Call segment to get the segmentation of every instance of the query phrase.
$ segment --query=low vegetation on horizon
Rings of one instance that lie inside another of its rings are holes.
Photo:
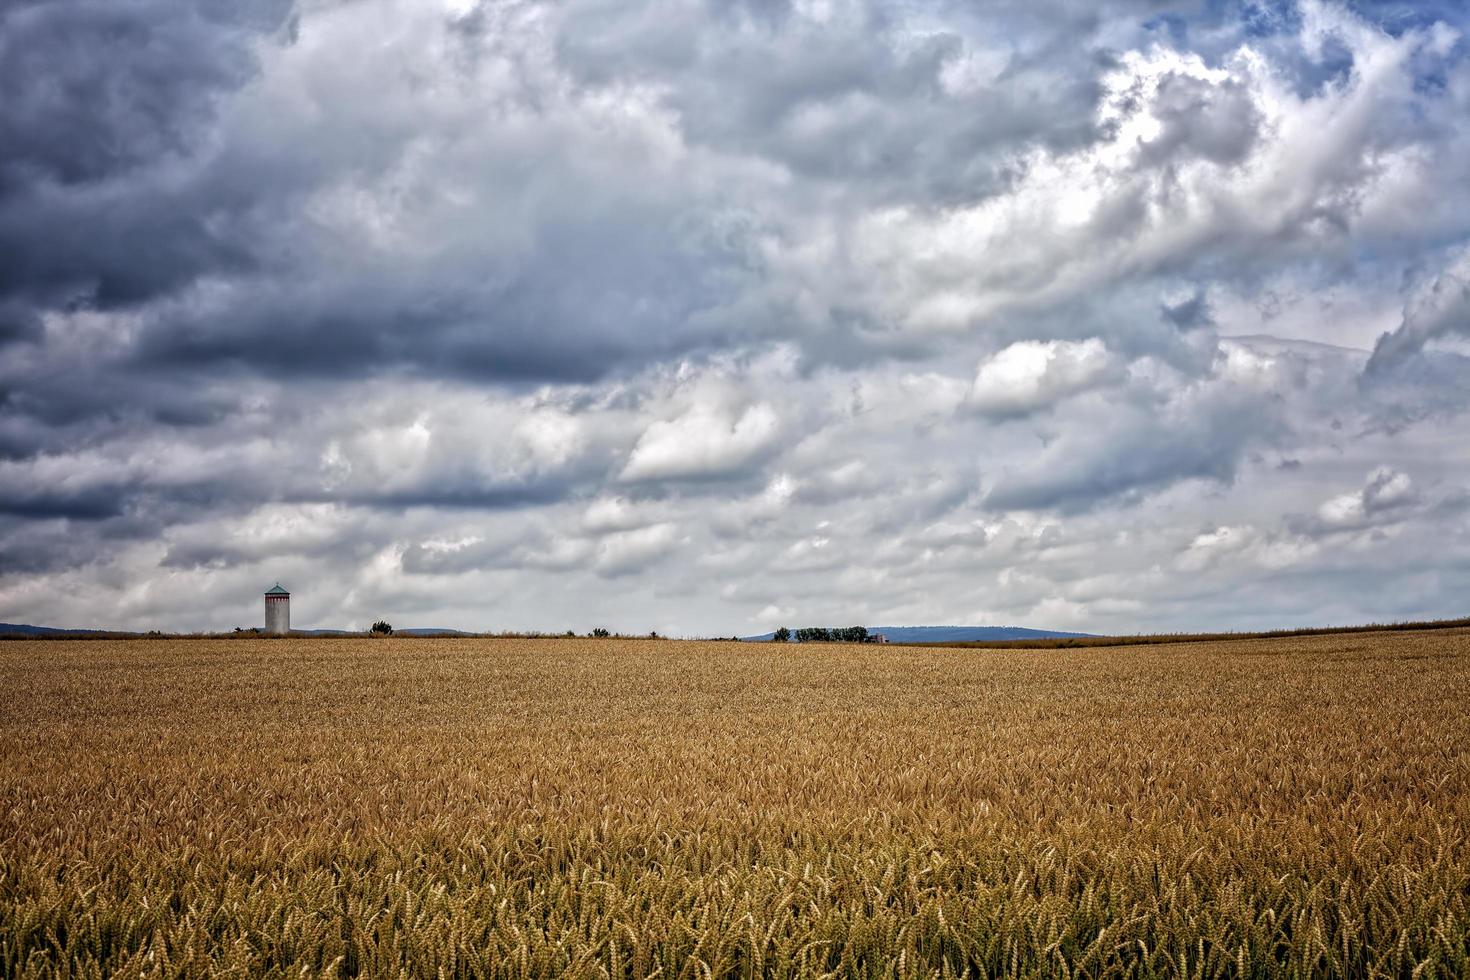
[[[22,642],[0,645],[0,972],[5,977],[262,975],[375,976],[1304,976],[1470,976],[1470,630],[1282,638],[1119,650],[965,650],[629,640],[356,639]]]

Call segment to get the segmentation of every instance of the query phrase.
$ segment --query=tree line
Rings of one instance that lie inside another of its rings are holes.
[[[797,642],[830,642],[865,643],[870,641],[870,634],[864,626],[855,626],[843,628],[811,627],[799,628],[793,631],[783,626],[775,631],[772,638],[774,642],[789,642],[794,637]]]

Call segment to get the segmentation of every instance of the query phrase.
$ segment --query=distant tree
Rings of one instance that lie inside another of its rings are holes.
[[[599,627],[592,629],[591,636],[600,638],[604,637],[608,637],[612,634],[607,629]]]
[[[374,635],[378,635],[387,636],[393,634],[393,628],[390,623],[384,620],[379,620],[372,625],[369,632]]]
[[[649,638],[653,639],[657,639],[658,635],[656,631],[650,631]]]
[[[577,636],[574,630],[569,629],[565,632],[565,636],[572,637]]]
[[[868,630],[860,625],[846,628],[806,627],[797,629],[794,634],[797,642],[830,642],[863,643],[868,641]]]
[[[787,627],[783,626],[775,631],[772,638],[773,642],[782,643],[786,643],[790,641],[791,637],[791,632]]]

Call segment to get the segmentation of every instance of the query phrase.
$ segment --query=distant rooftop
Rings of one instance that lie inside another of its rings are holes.
[[[265,595],[289,595],[290,593],[283,589],[278,582],[274,587],[266,592]]]

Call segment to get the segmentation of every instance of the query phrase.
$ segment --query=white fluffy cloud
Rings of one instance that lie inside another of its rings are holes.
[[[1100,339],[1092,338],[1079,342],[1057,341],[1019,341],[1001,350],[980,365],[969,398],[970,405],[980,413],[998,418],[1024,415],[1049,406],[1059,400],[1111,381],[1120,380],[1122,373],[1119,364],[1113,359]]]
[[[674,419],[654,421],[641,435],[620,475],[621,479],[629,482],[665,479],[717,477],[742,472],[752,460],[773,447],[780,433],[780,419],[772,405],[760,403],[734,412],[717,406],[698,404]]]
[[[1359,529],[1372,524],[1381,524],[1404,516],[1404,510],[1418,502],[1411,478],[1406,474],[1387,467],[1379,467],[1370,473],[1364,486],[1353,492],[1332,497],[1318,508],[1317,515],[1324,530],[1348,530]]]

